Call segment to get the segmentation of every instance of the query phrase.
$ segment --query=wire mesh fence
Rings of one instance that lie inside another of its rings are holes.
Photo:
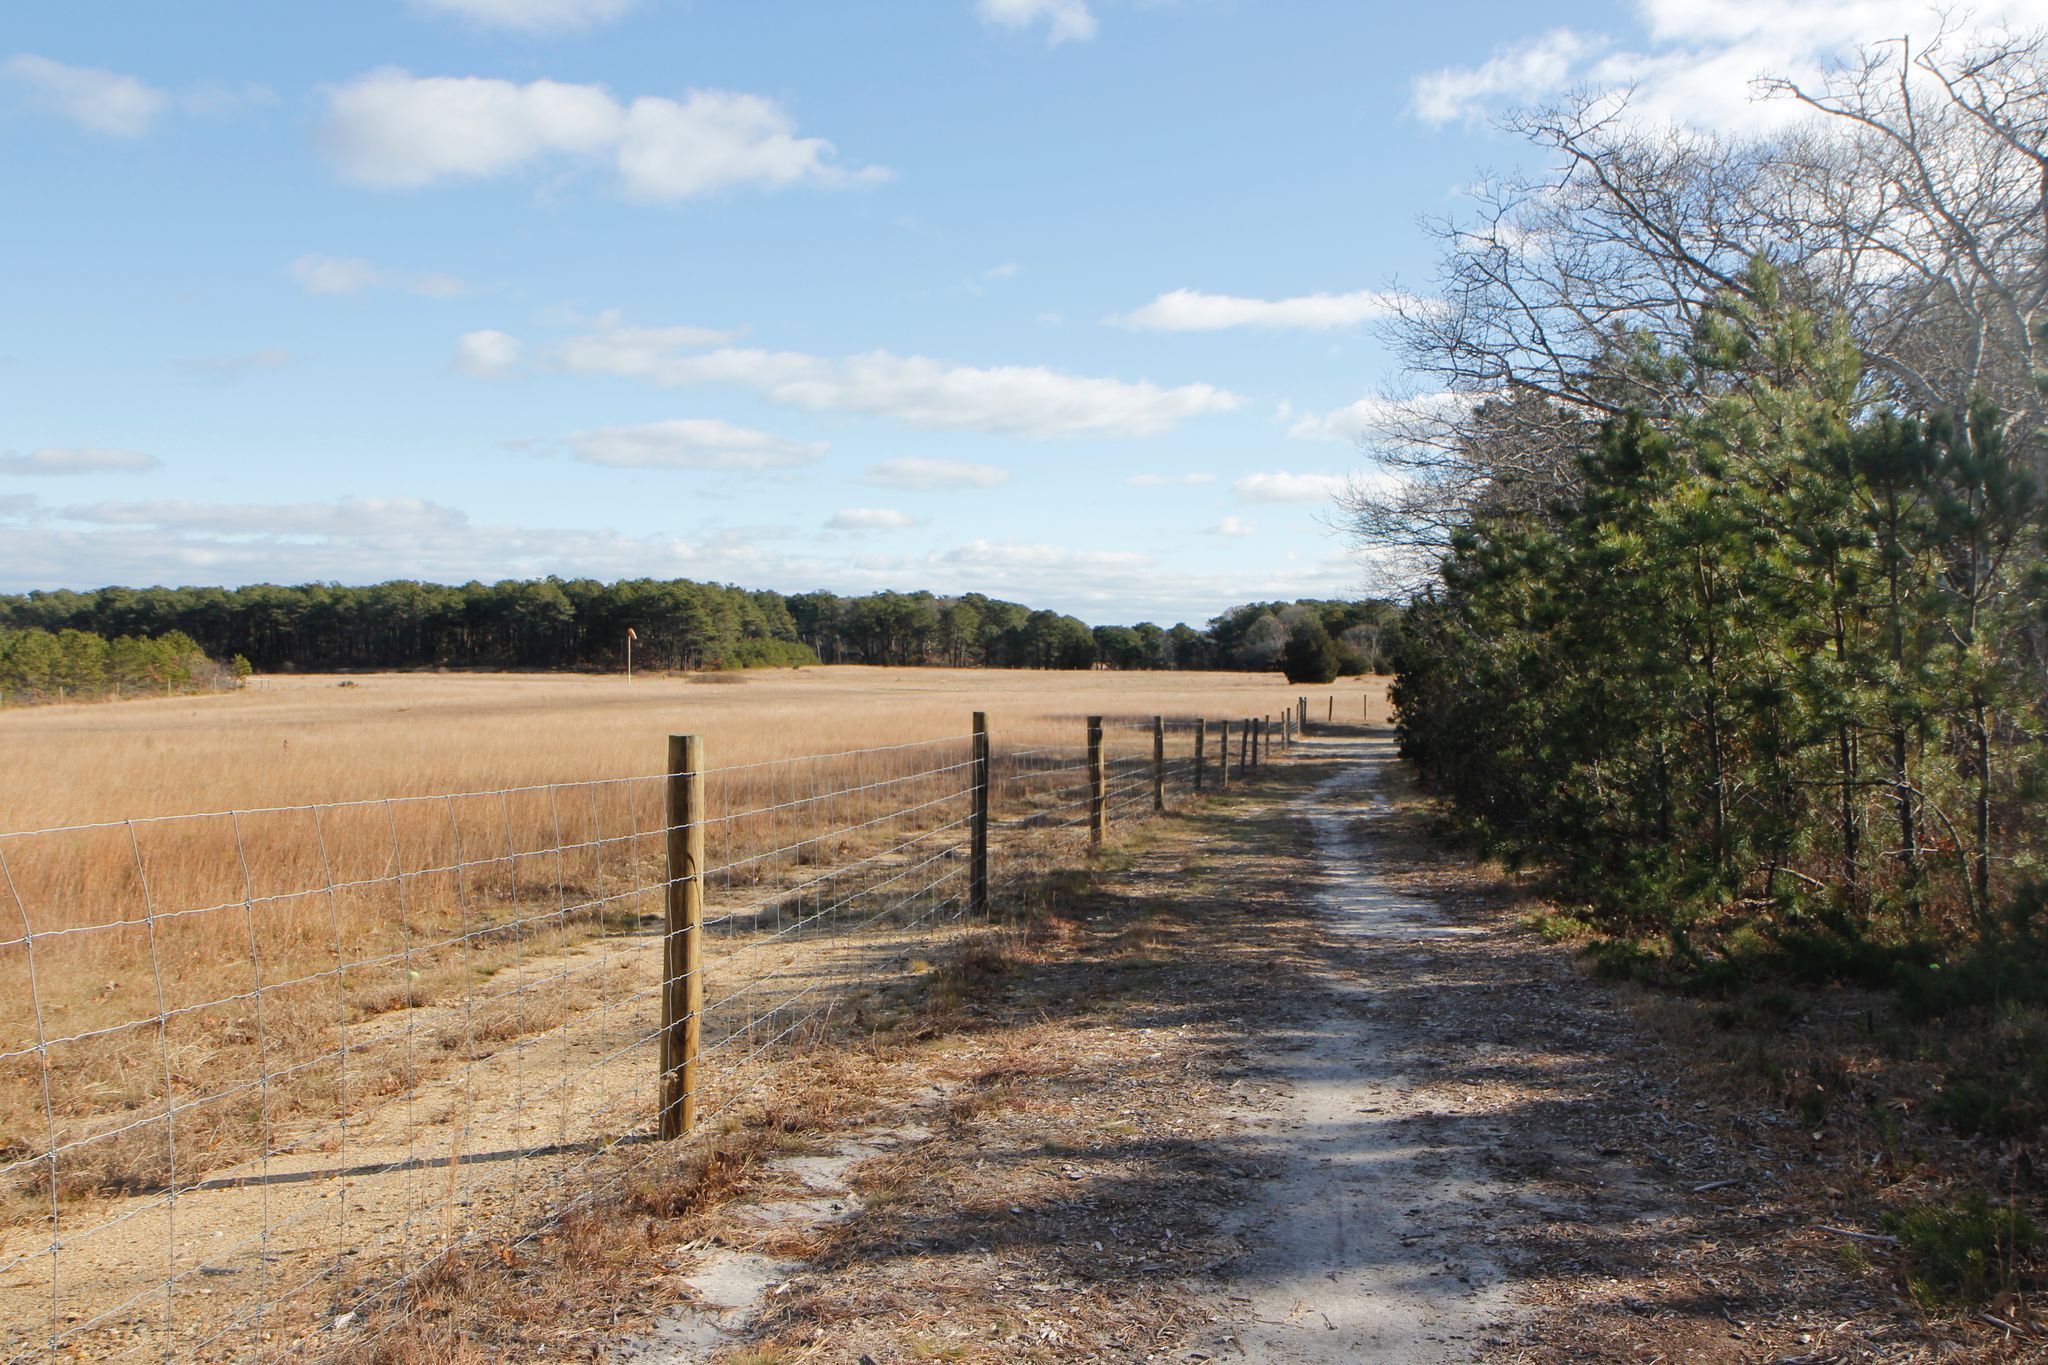
[[[0,834],[0,1360],[263,1360],[340,1323],[465,1242],[539,1226],[586,1201],[597,1177],[653,1151],[677,1076],[661,1059],[688,1022],[691,1117],[702,1127],[736,1105],[777,1061],[885,983],[913,974],[985,915],[1012,909],[1035,874],[1075,858],[1108,827],[1148,817],[1240,773],[1290,737],[1298,711],[1283,722],[1092,718],[1052,744],[983,733],[696,770],[688,820],[702,846],[693,866],[678,866],[677,772],[460,793],[131,820]],[[698,908],[679,926],[677,892],[686,885]]]

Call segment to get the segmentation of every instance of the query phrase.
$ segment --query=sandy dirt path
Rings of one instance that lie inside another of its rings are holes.
[[[954,989],[863,1040],[857,1056],[822,1052],[833,1095],[861,1097],[755,1194],[646,1242],[644,1285],[543,1333],[479,1314],[467,1328],[521,1360],[572,1336],[596,1358],[652,1365],[945,1360],[1220,1365],[1233,1361],[1542,1364],[1612,1360],[1799,1365],[2043,1358],[2021,1334],[1987,1345],[1917,1316],[1887,1268],[1842,1255],[1843,1229],[1874,1225],[1839,1189],[1874,1157],[1775,1103],[1701,1009],[1605,982],[1526,923],[1533,905],[1512,885],[1437,843],[1385,732],[1317,732],[1246,782],[1122,836],[1075,873],[1026,931],[991,931],[969,959],[935,973]]]
[[[1402,1008],[1402,997],[1429,990],[1439,944],[1473,932],[1448,922],[1435,903],[1391,887],[1377,873],[1386,853],[1387,771],[1395,756],[1390,739],[1320,741],[1313,748],[1342,766],[1294,801],[1293,810],[1311,829],[1317,876],[1311,891],[1336,943],[1317,989],[1288,1000],[1253,1064],[1278,1083],[1266,1104],[1244,1110],[1252,1148],[1274,1171],[1238,1230],[1253,1249],[1230,1276],[1232,1345],[1254,1360],[1303,1363],[1369,1361],[1398,1365],[1471,1359],[1482,1325],[1507,1304],[1502,1272],[1470,1244],[1476,1212],[1503,1195],[1472,1155],[1491,1135],[1484,1113],[1447,1113],[1439,1096],[1421,1094],[1414,1077],[1436,1041],[1425,1012]]]

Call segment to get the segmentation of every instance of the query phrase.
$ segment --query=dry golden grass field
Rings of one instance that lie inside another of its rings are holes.
[[[966,734],[973,710],[989,712],[991,726],[1019,740],[1052,737],[1072,742],[1086,714],[1238,717],[1277,713],[1297,695],[1340,696],[1339,719],[1355,717],[1363,687],[1354,681],[1319,689],[1295,689],[1277,674],[898,669],[845,666],[723,674],[636,677],[509,674],[400,674],[266,677],[238,694],[0,711],[0,747],[9,776],[0,790],[0,831],[201,811],[441,793],[657,773],[665,760],[663,736],[687,731],[705,735],[711,764],[734,764]]]
[[[993,859],[997,879],[1066,855],[1085,824],[1085,715],[1104,714],[1112,814],[1150,814],[1154,715],[1164,716],[1176,790],[1192,788],[1194,718],[1208,721],[1210,774],[1221,752],[1217,723],[1253,717],[1277,717],[1299,696],[1347,721],[1386,706],[1379,683],[1297,690],[1276,675],[865,669],[849,667],[686,677],[423,675],[270,678],[239,694],[0,712],[0,1278],[0,1359],[42,1342],[47,1358],[122,1359],[120,1347],[212,1355],[314,1285],[383,1285],[494,1214],[526,1216],[569,1198],[573,1163],[648,1128],[662,970],[666,735],[696,732],[706,743],[705,1105],[731,1105],[773,1047],[921,964],[963,913],[974,713],[989,713]]]

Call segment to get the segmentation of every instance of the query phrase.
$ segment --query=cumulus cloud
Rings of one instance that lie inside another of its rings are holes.
[[[1475,405],[1475,396],[1441,392],[1401,397],[1368,397],[1323,414],[1305,413],[1293,419],[1287,434],[1298,439],[1340,441],[1352,444],[1395,437],[1403,428],[1446,420]],[[1291,416],[1291,409],[1283,408],[1283,416]]]
[[[145,473],[161,468],[161,461],[149,454],[121,449],[73,447],[69,448],[42,448],[23,454],[9,452],[0,456],[0,474],[31,476],[58,476],[113,472],[118,473]]]
[[[627,325],[619,309],[605,310],[594,319],[595,330],[566,342],[559,350],[558,360],[563,368],[580,373],[607,373],[643,378],[655,377],[676,351],[719,346],[736,338],[738,332],[694,326],[639,327]]]
[[[908,528],[920,524],[917,520],[898,510],[885,508],[846,508],[834,513],[824,524],[827,529],[842,530],[871,530]]]
[[[184,500],[110,501],[63,507],[56,512],[63,520],[111,526],[146,526],[169,530],[236,534],[337,536],[363,534],[414,535],[461,528],[467,517],[457,509],[415,498],[398,497],[276,504],[213,503]]]
[[[1424,122],[1437,125],[1461,119],[1483,119],[1497,101],[1525,101],[1561,91],[1574,79],[1581,61],[1604,46],[1603,40],[1558,28],[1533,39],[1497,47],[1489,60],[1475,67],[1442,68],[1417,78],[1412,89],[1411,111]]]
[[[23,99],[95,133],[122,138],[137,138],[146,133],[171,102],[168,94],[135,78],[99,68],[68,65],[39,55],[22,53],[0,62],[0,83],[19,92]]]
[[[1345,488],[1346,482],[1342,476],[1292,473],[1282,471],[1249,475],[1236,481],[1234,488],[1238,497],[1245,501],[1278,503],[1301,502],[1320,502],[1330,500]]]
[[[457,352],[454,364],[458,372],[477,378],[493,378],[505,375],[517,367],[522,351],[522,344],[518,338],[494,329],[480,329],[463,334],[457,341]]]
[[[1191,417],[1236,409],[1242,401],[1236,394],[1204,384],[1163,387],[1149,382],[1078,376],[1039,366],[974,367],[951,365],[929,358],[874,351],[837,360],[800,353],[729,347],[696,352],[698,329],[635,329],[613,325],[559,347],[557,362],[570,372],[634,377],[667,387],[715,385],[750,389],[772,402],[814,410],[852,411],[890,417],[918,427],[1023,435],[1036,438],[1159,435]]]
[[[948,459],[906,457],[882,461],[870,467],[863,477],[863,482],[877,486],[924,490],[981,489],[995,487],[1010,481],[1010,472],[998,467]]]
[[[1207,473],[1162,474],[1158,473],[1142,473],[1127,477],[1124,482],[1129,486],[1146,487],[1207,484],[1215,481],[1215,475]]]
[[[1764,128],[1803,116],[1793,103],[1756,100],[1750,84],[1761,74],[1778,74],[1810,82],[1862,45],[1910,34],[1923,42],[1947,23],[1958,36],[2001,27],[2028,29],[2048,25],[2048,0],[1994,0],[1965,11],[1951,11],[1923,0],[1721,0],[1707,6],[1690,0],[1633,0],[1632,8],[1648,42],[1625,48],[1613,35],[1558,29],[1499,48],[1479,66],[1437,69],[1414,80],[1410,111],[1427,124],[1482,119],[1506,105],[1542,100],[1576,87],[1631,91],[1631,107],[1639,118],[1739,132]]]
[[[1400,295],[1369,290],[1340,294],[1321,293],[1273,300],[1207,293],[1179,288],[1163,294],[1134,311],[1107,319],[1111,324],[1138,330],[1165,332],[1212,331],[1243,327],[1320,330],[1354,326],[1389,314],[1402,302]]]
[[[465,292],[466,286],[459,278],[447,274],[410,272],[381,267],[363,259],[306,255],[298,258],[289,266],[289,274],[309,293],[323,295],[349,295],[380,289],[438,298],[453,297]]]
[[[568,441],[573,458],[586,463],[616,468],[762,471],[798,467],[822,460],[829,446],[823,442],[796,442],[715,419],[679,419],[634,426],[613,427],[575,433]]]
[[[639,0],[412,0],[417,9],[449,15],[483,26],[531,34],[582,29],[615,21],[635,7]]]
[[[823,138],[795,136],[793,121],[778,103],[763,97],[719,90],[690,90],[680,99],[646,95],[623,103],[602,86],[539,80],[524,84],[500,79],[416,76],[385,66],[331,92],[322,133],[327,153],[344,178],[381,189],[417,188],[448,180],[496,178],[553,159],[608,162],[628,196],[663,202],[737,188],[778,188],[803,183],[841,187],[888,178],[884,168],[847,169],[832,163],[833,146]]]
[[[0,591],[56,586],[93,587],[111,583],[306,581],[376,582],[399,576],[446,582],[555,574],[604,578],[655,575],[753,583],[793,590],[831,578],[849,588],[863,585],[838,562],[792,560],[772,545],[791,528],[751,526],[692,531],[688,537],[549,526],[475,526],[446,514],[351,515],[308,504],[261,507],[190,505],[183,516],[167,511],[167,521],[58,524],[45,517],[9,534],[9,553],[0,563]],[[363,500],[358,508],[404,503],[400,500]],[[221,521],[230,529],[211,530],[195,523]]]
[[[1256,534],[1257,529],[1256,524],[1235,516],[1227,516],[1208,530],[1210,534],[1226,537],[1246,537]]]
[[[1069,41],[1088,41],[1096,34],[1097,21],[1085,0],[978,0],[977,9],[984,23],[1014,30],[1030,29],[1041,24],[1045,25],[1048,45],[1056,45]]]

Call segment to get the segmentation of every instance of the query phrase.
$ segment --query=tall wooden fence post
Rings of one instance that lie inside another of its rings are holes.
[[[991,801],[991,774],[990,747],[986,713],[977,711],[972,718],[973,748],[973,805],[971,827],[971,909],[974,916],[986,918],[989,908],[988,844]]]
[[[1328,704],[1327,706],[1326,723],[1334,724],[1334,693],[1327,700]]]
[[[1195,793],[1200,793],[1204,790],[1205,766],[1206,720],[1198,717],[1194,724],[1194,758],[1193,785]]]
[[[1165,811],[1165,735],[1163,717],[1155,715],[1153,727],[1153,797],[1155,814]]]
[[[1106,825],[1107,809],[1103,744],[1103,717],[1090,715],[1087,719],[1088,767],[1090,790],[1089,817],[1090,843],[1096,845],[1102,844]]]
[[[698,1066],[703,998],[702,948],[704,837],[703,741],[699,735],[669,736],[667,796],[665,932],[662,1009],[659,1135],[663,1141],[683,1137],[696,1123]]]
[[[1240,777],[1248,776],[1251,756],[1252,722],[1249,717],[1240,722],[1240,731],[1238,749],[1238,769]]]
[[[1227,790],[1230,783],[1230,722],[1226,719],[1219,723],[1219,789]]]

